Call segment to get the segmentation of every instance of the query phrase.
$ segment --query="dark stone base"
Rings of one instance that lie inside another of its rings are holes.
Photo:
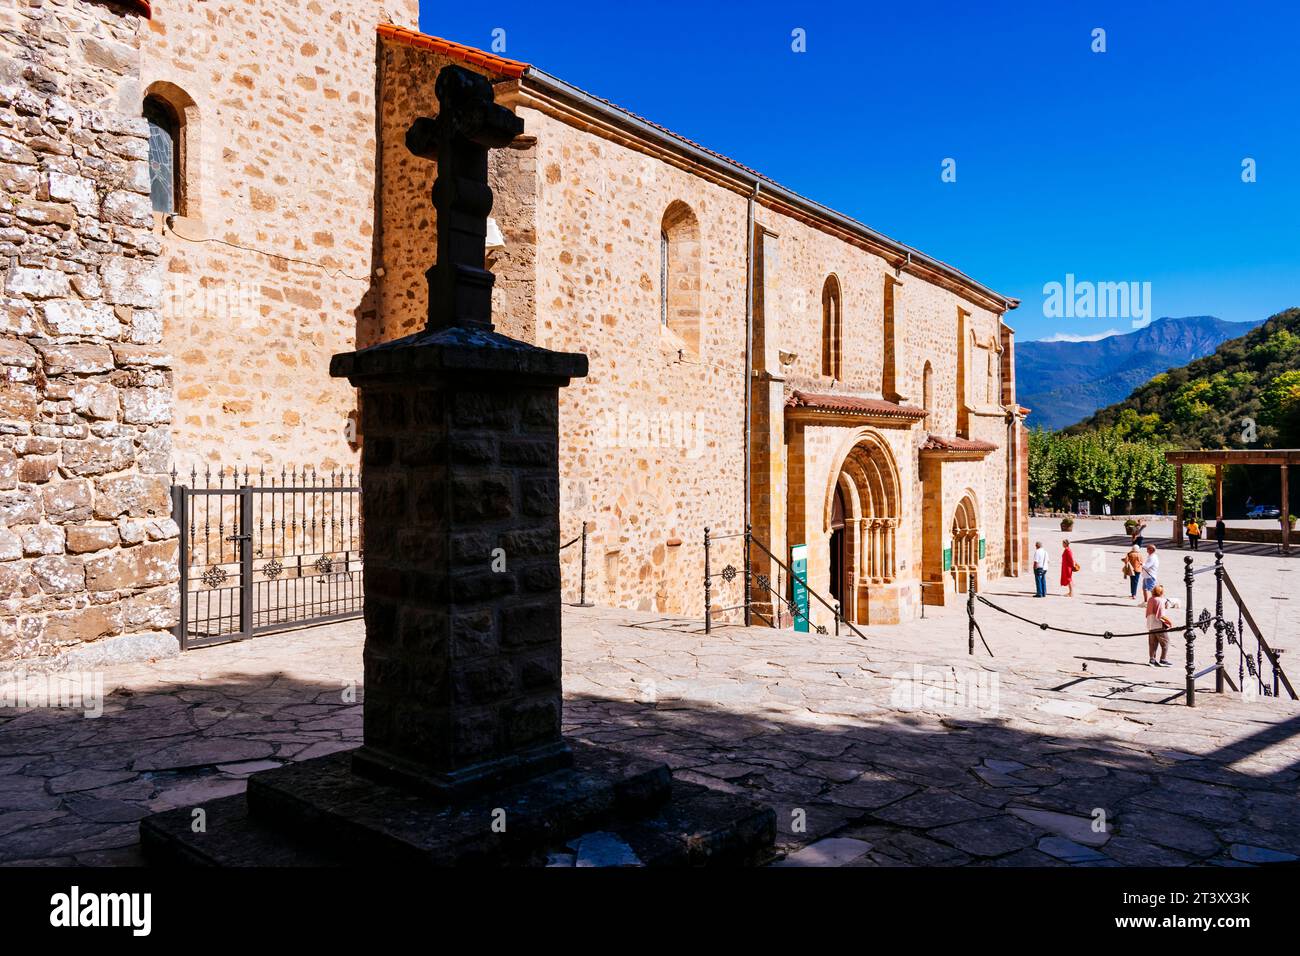
[[[234,866],[303,865],[543,865],[548,851],[583,833],[603,828],[618,833],[647,865],[748,864],[769,857],[775,836],[775,813],[747,799],[681,782],[673,783],[667,767],[589,745],[573,744],[573,766],[452,803],[358,775],[352,771],[353,752],[343,752],[252,775],[246,794],[208,802],[206,832],[194,833],[192,808],[177,808],[141,820],[141,845],[147,861],[156,864]]]
[[[432,774],[422,767],[365,745],[352,752],[352,769],[359,775],[401,787],[444,802],[450,802],[468,799],[477,794],[572,765],[573,757],[569,747],[561,740],[489,762],[477,764],[463,770],[445,774]]]

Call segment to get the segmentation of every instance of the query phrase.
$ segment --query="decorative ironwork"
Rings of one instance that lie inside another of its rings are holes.
[[[360,573],[364,565],[360,518],[360,490],[351,471],[321,475],[312,470],[282,469],[276,474],[263,469],[191,468],[187,476],[172,475],[173,517],[181,531],[180,619],[175,632],[183,649],[242,639],[299,625],[359,617],[364,607]]]
[[[771,590],[771,583],[769,577],[765,574],[760,573],[756,579],[760,588],[764,590]]]
[[[223,568],[215,565],[208,568],[202,576],[203,582],[211,589],[216,589],[226,582],[229,576],[227,571]]]
[[[730,583],[737,577],[738,571],[732,564],[727,564],[721,572],[721,576],[725,582]]]
[[[1208,608],[1203,608],[1196,622],[1196,626],[1200,629],[1202,633],[1207,633],[1214,620]]]

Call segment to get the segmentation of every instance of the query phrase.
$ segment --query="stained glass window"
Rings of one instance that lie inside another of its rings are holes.
[[[154,211],[164,213],[176,213],[178,140],[178,125],[173,114],[167,106],[152,97],[145,102],[144,113],[149,129],[149,160],[152,207]]]

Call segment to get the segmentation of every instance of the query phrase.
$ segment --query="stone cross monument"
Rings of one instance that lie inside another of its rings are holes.
[[[486,224],[493,200],[487,180],[487,149],[506,145],[523,130],[522,120],[493,102],[491,85],[483,76],[449,66],[437,77],[438,118],[417,120],[406,136],[411,152],[439,163],[432,199],[437,213],[437,262],[429,271],[429,323],[425,333],[333,359],[331,375],[347,377],[361,392],[363,442],[362,503],[366,549],[365,743],[353,759],[358,772],[409,784],[431,793],[451,796],[563,765],[570,755],[560,736],[560,582],[558,552],[558,389],[587,371],[586,356],[541,349],[491,331],[492,274],[483,267]]]

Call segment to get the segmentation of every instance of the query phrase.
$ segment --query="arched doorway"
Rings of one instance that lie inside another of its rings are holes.
[[[856,623],[870,623],[872,588],[893,584],[897,576],[897,530],[901,513],[899,478],[892,453],[882,437],[870,430],[862,430],[849,448],[828,492],[825,529],[828,551],[829,589],[841,605],[845,618]],[[896,618],[897,607],[893,607],[890,614]]]
[[[978,588],[979,541],[980,535],[978,513],[972,494],[968,492],[963,497],[956,508],[951,528],[951,570],[956,592],[963,593],[968,589],[972,574]]]
[[[850,588],[846,586],[846,567],[845,554],[847,537],[845,533],[845,516],[846,512],[843,489],[837,484],[834,496],[830,526],[831,535],[829,548],[830,572],[830,593],[832,598],[843,606],[846,594],[850,592]]]

